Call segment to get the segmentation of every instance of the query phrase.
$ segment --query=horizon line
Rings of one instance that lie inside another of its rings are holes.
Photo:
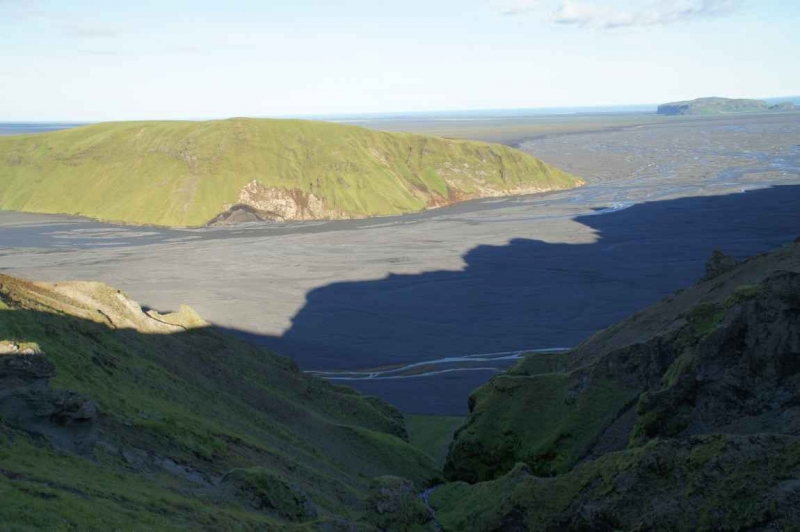
[[[0,120],[0,124],[46,124],[81,125],[114,122],[163,121],[202,121],[225,120],[237,118],[268,119],[333,120],[349,119],[356,121],[360,119],[400,119],[406,117],[430,117],[460,114],[519,113],[535,113],[539,116],[556,115],[604,113],[602,114],[621,113],[634,113],[651,108],[655,109],[663,103],[633,103],[631,104],[610,104],[532,107],[461,108],[430,110],[380,111],[328,113],[297,113],[266,115],[243,115],[172,118],[129,118],[96,120],[68,119]],[[764,100],[800,99],[799,95],[773,96],[749,99]]]

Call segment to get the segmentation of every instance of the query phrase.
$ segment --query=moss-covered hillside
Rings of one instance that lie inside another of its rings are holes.
[[[749,99],[735,99],[715,97],[708,97],[687,101],[673,102],[660,105],[657,110],[657,114],[670,116],[683,115],[712,115],[746,113],[760,113],[772,111],[792,111],[797,110],[791,101],[773,105],[763,100]]]
[[[717,253],[709,262],[707,278],[587,340],[571,352],[555,355],[532,355],[474,392],[470,399],[470,416],[454,437],[444,470],[451,482],[435,491],[430,497],[443,530],[796,530],[800,515],[800,239],[786,248],[738,263]]]
[[[211,328],[187,307],[171,315],[145,311],[119,291],[98,283],[34,283],[0,275],[0,527],[4,530],[309,530],[328,522],[327,529],[371,527],[364,518],[364,505],[375,476],[402,475],[419,491],[438,471],[432,459],[409,444],[401,414],[384,402],[303,374],[289,360],[250,346]]]
[[[234,119],[204,122],[136,122],[99,124],[45,134],[0,138],[0,205],[1,209],[48,213],[78,214],[110,221],[171,226],[189,226],[259,219],[336,219],[398,214],[422,210],[472,198],[530,193],[571,188],[582,182],[524,153],[502,145],[379,132],[357,127],[322,122],[291,120]]]

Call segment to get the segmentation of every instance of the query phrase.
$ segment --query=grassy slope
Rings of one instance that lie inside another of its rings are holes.
[[[750,259],[732,271],[716,279],[693,286],[674,295],[595,335],[570,352],[561,354],[531,355],[473,392],[470,399],[471,411],[464,425],[457,431],[445,468],[447,477],[472,482],[493,479],[509,471],[519,462],[526,463],[535,474],[548,476],[567,472],[586,455],[611,423],[631,407],[645,390],[639,377],[632,377],[656,355],[675,358],[675,366],[670,372],[678,371],[686,359],[681,354],[686,344],[695,344],[720,319],[724,309],[750,287],[759,284],[769,275],[779,271],[800,271],[800,245],[794,244],[777,251]],[[672,377],[669,372],[664,377],[666,382]]]
[[[713,435],[694,438],[689,441],[655,440],[642,447],[609,454],[580,466],[565,475],[549,478],[535,477],[521,465],[497,480],[470,485],[462,482],[447,484],[432,493],[431,502],[442,530],[463,532],[497,530],[741,530],[755,529],[797,530],[795,503],[784,494],[800,475],[800,441],[796,437],[773,435],[736,436],[730,435]]]
[[[739,99],[717,98],[703,98],[687,101],[672,102],[659,106],[659,112],[663,112],[669,110],[678,111],[678,114],[687,115],[710,115],[721,114],[742,113],[765,112],[769,110],[769,104],[763,100],[747,99]]]
[[[471,411],[450,449],[444,472],[453,482],[440,487],[430,499],[444,530],[485,530],[508,529],[557,530],[677,529],[732,530],[755,528],[769,523],[776,528],[798,521],[796,500],[784,494],[800,473],[800,443],[792,403],[775,400],[770,394],[796,397],[796,354],[800,240],[776,251],[749,259],[734,269],[682,291],[596,335],[568,353],[530,356],[477,390],[470,399]]]
[[[410,443],[423,451],[436,460],[436,464],[443,464],[449,445],[456,430],[464,421],[464,417],[453,416],[407,415],[406,422]]]
[[[321,521],[337,515],[357,520],[372,477],[387,474],[402,475],[420,484],[438,473],[431,458],[407,443],[401,414],[383,402],[302,374],[290,361],[245,344],[205,326],[174,334],[146,334],[137,330],[110,327],[96,308],[125,310],[116,303],[117,292],[107,287],[88,289],[79,284],[71,296],[52,291],[49,285],[33,285],[0,275],[0,340],[37,343],[57,369],[51,387],[79,392],[98,404],[100,442],[91,461],[54,451],[37,438],[0,423],[0,521],[34,529],[127,530],[138,520],[140,529],[226,529],[284,522],[278,512],[258,512],[218,491],[220,479],[235,468],[261,467],[273,476],[301,489],[315,504]],[[199,486],[159,466],[166,458],[211,481],[209,486]],[[144,466],[135,466],[125,455],[145,451]]]
[[[207,122],[142,122],[108,123],[43,134],[0,138],[0,208],[34,212],[80,214],[100,219],[130,223],[178,226],[202,226],[238,199],[241,188],[255,179],[266,186],[312,193],[323,200],[327,208],[357,217],[415,212],[452,198],[486,194],[480,188],[511,194],[518,187],[536,187],[542,190],[571,188],[580,181],[528,155],[505,146],[396,133],[384,133],[356,127],[320,122],[284,120],[233,119]]]

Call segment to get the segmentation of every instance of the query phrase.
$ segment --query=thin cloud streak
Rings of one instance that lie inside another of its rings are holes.
[[[121,35],[120,32],[110,28],[92,27],[85,27],[65,26],[61,29],[69,36],[79,38],[115,38]]]
[[[210,51],[198,46],[181,45],[177,46],[164,46],[154,50],[144,51],[119,50],[107,49],[80,49],[76,51],[81,55],[98,56],[119,56],[130,57],[151,56],[174,55],[204,55],[210,53]]]
[[[557,24],[591,28],[610,29],[633,27],[646,27],[671,24],[698,19],[722,17],[732,14],[739,8],[741,2],[737,0],[680,0],[664,1],[654,4],[650,8],[628,10],[614,9],[602,4],[567,0],[553,13],[552,20]]]

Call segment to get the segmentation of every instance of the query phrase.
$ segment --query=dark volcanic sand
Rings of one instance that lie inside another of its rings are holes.
[[[522,147],[591,181],[583,189],[540,196],[478,201],[412,216],[348,222],[272,224],[188,231],[117,227],[69,218],[0,213],[0,270],[39,280],[82,279],[107,281],[146,305],[166,311],[186,302],[220,326],[247,332],[253,339],[293,357],[306,369],[356,370],[430,360],[447,356],[570,346],[700,277],[704,261],[715,247],[741,257],[768,250],[800,235],[800,118],[788,116],[666,123],[608,132],[538,138]],[[411,413],[464,414],[468,393],[494,372],[471,370],[386,380],[343,381],[368,393],[381,395]],[[504,368],[510,361],[486,365]]]

